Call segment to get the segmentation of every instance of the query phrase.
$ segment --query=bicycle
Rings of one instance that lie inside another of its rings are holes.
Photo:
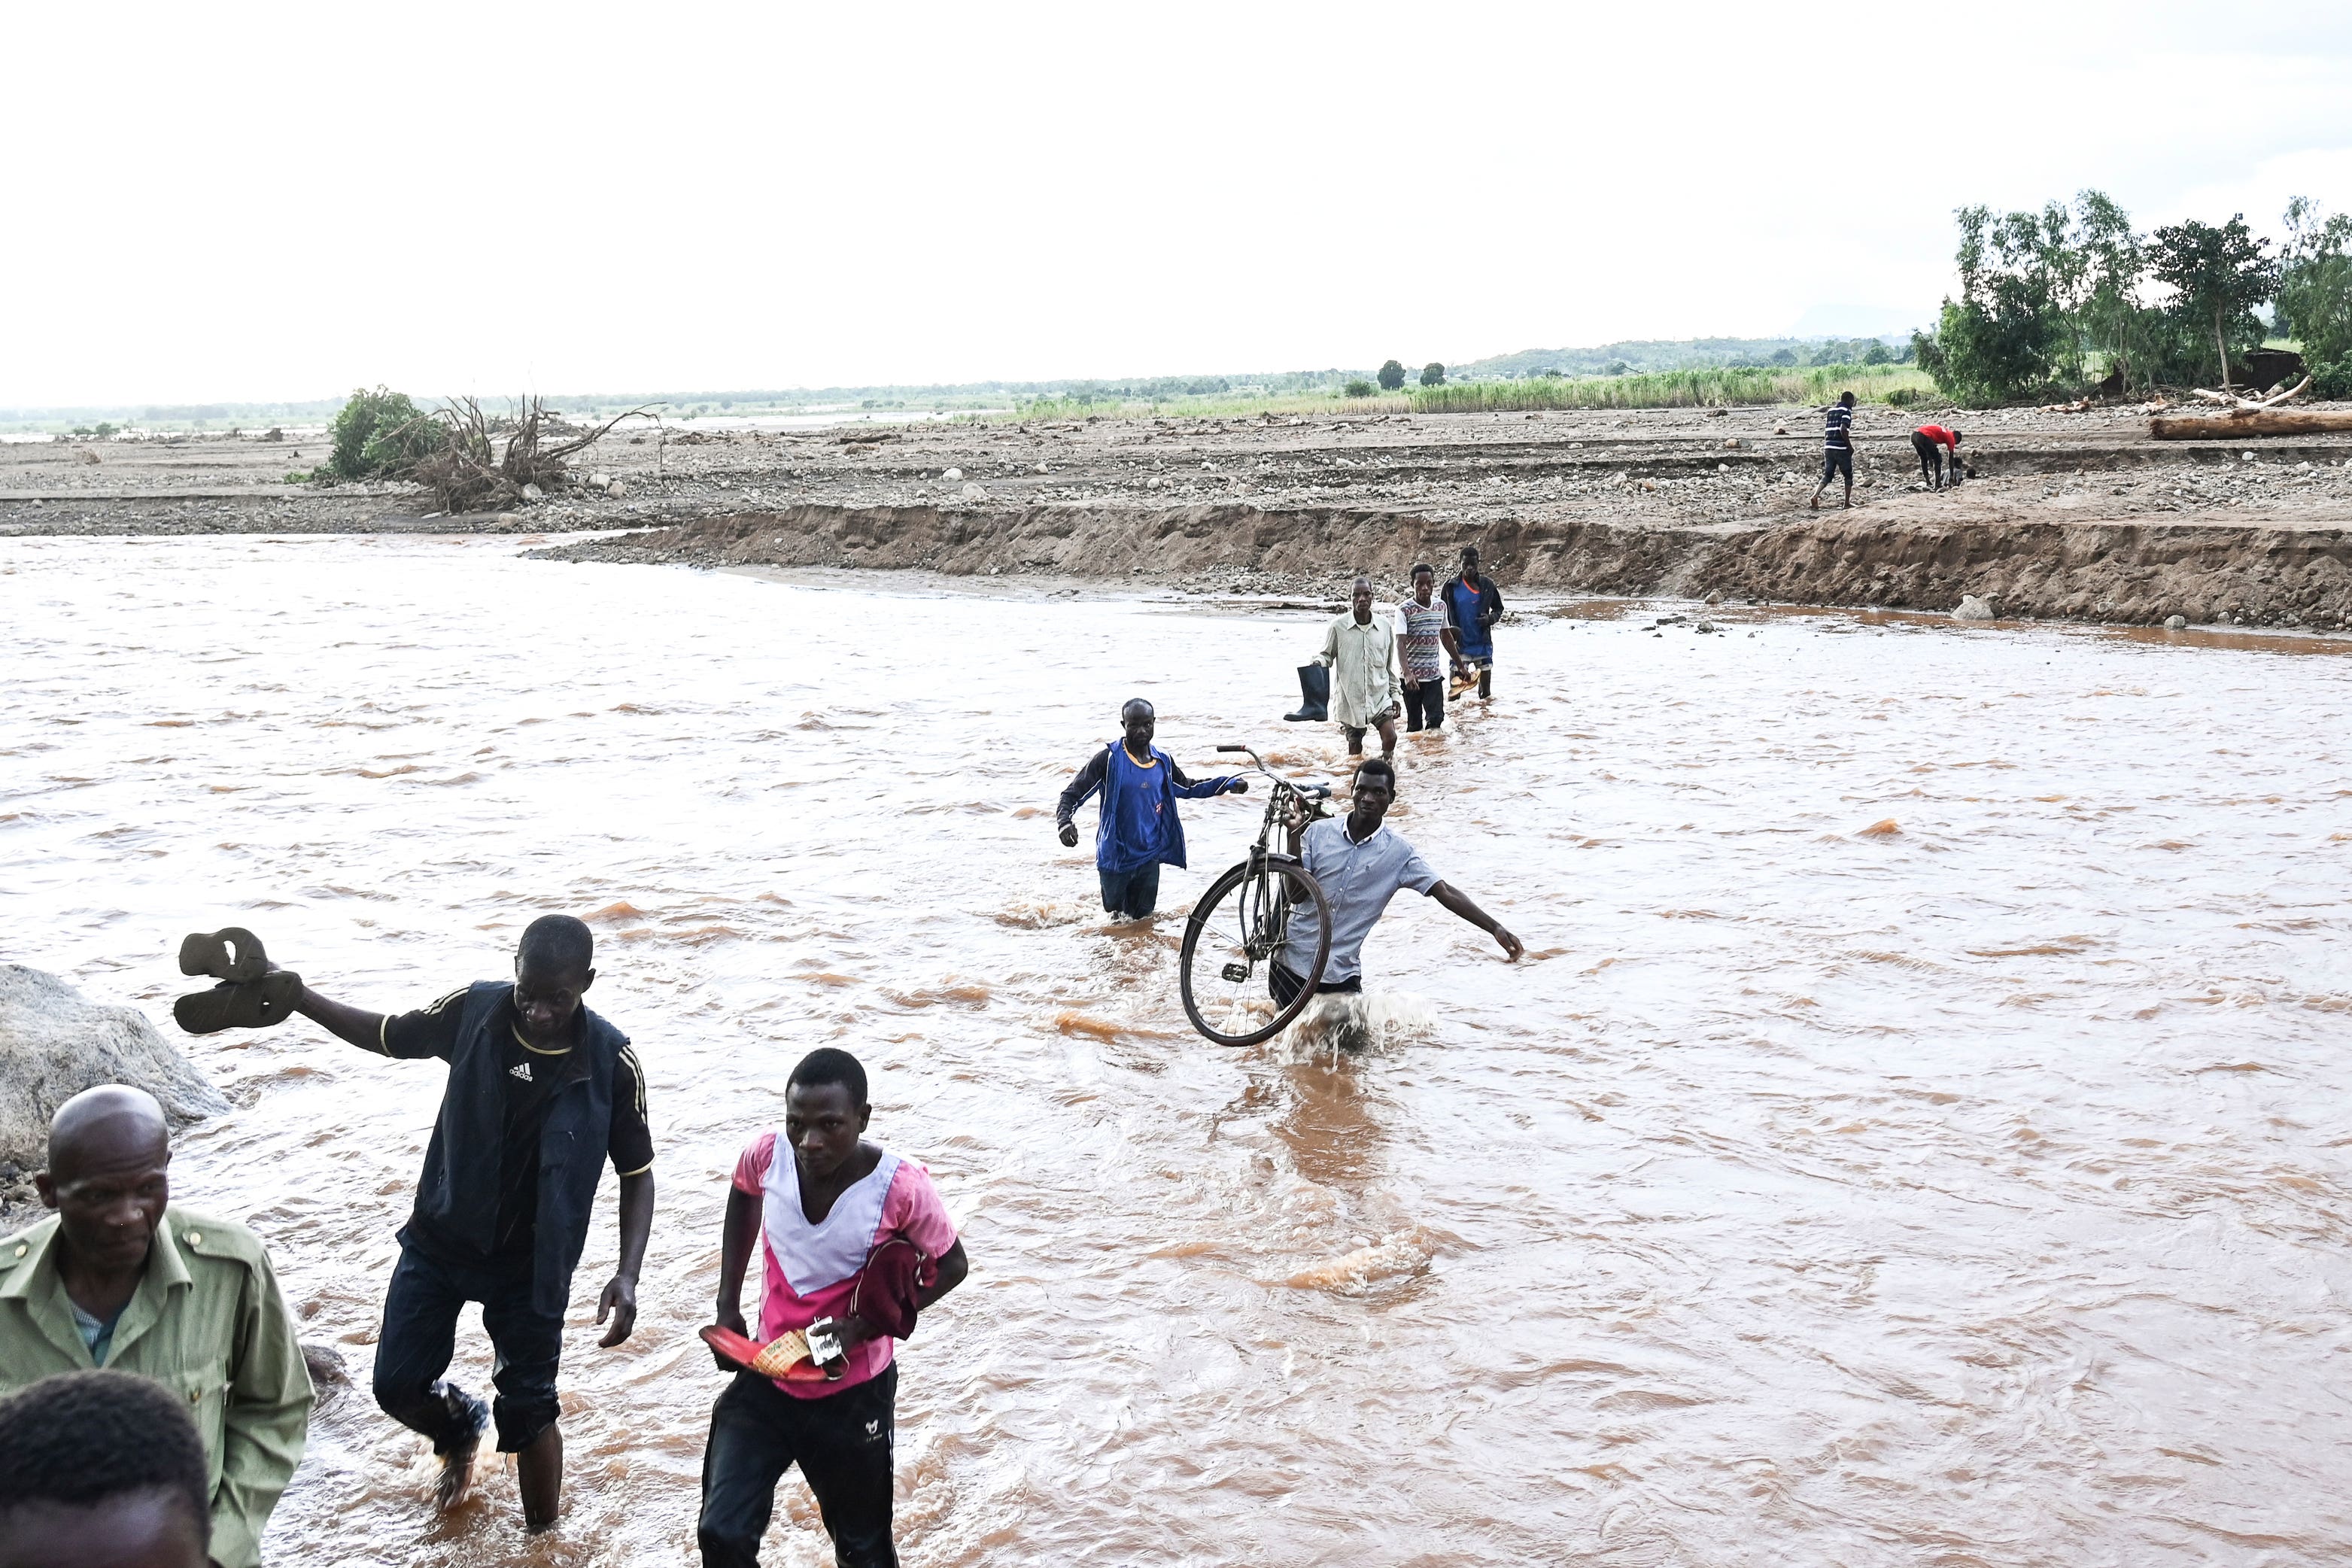
[[[1275,832],[1296,814],[1301,825],[1328,816],[1329,784],[1297,784],[1275,773],[1246,746],[1227,743],[1216,751],[1244,753],[1269,784],[1269,797],[1259,833],[1245,859],[1221,874],[1195,905],[1186,925],[1180,957],[1180,990],[1185,1013],[1196,1030],[1216,1044],[1239,1047],[1263,1042],[1289,1024],[1310,1002],[1328,958],[1331,925],[1328,897],[1297,858],[1268,847]],[[1260,966],[1276,963],[1290,944],[1290,926],[1296,909],[1312,903],[1318,916],[1311,963],[1285,965],[1304,979],[1287,1005],[1274,1005],[1267,982],[1259,979]],[[1264,1007],[1272,1007],[1272,1017],[1262,1022]]]

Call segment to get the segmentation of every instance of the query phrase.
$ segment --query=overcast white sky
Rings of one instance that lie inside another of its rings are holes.
[[[382,381],[415,394],[707,390],[1414,363],[1628,338],[1866,330],[1927,321],[1948,287],[1955,205],[2031,205],[2097,185],[2148,224],[2241,211],[2270,231],[2292,193],[2352,208],[2352,5],[502,5],[16,6],[0,14],[7,53],[0,405],[313,398]]]

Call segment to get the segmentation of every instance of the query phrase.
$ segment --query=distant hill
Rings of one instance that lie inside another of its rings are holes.
[[[1448,366],[1448,375],[1457,379],[1500,377],[1524,378],[1548,370],[1565,375],[1596,375],[1738,365],[1808,364],[1859,362],[1873,342],[1880,342],[1898,357],[1908,357],[1908,338],[1812,339],[1778,337],[1774,338],[1706,338],[1675,341],[1629,340],[1593,347],[1528,350]]]

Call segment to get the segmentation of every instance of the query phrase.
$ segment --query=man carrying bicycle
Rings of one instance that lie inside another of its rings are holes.
[[[1317,990],[1320,993],[1361,991],[1361,946],[1397,891],[1407,887],[1434,899],[1449,911],[1491,934],[1511,962],[1522,956],[1524,944],[1459,890],[1439,878],[1409,842],[1382,823],[1395,795],[1396,773],[1387,760],[1370,758],[1358,766],[1351,811],[1345,819],[1326,819],[1305,825],[1296,805],[1286,822],[1289,851],[1323,889],[1329,901],[1331,924],[1328,957]],[[1306,982],[1284,962],[1294,952],[1312,954],[1318,943],[1320,912],[1309,901],[1294,903],[1286,945],[1268,968],[1270,990],[1277,1006],[1287,1007]]]
[[[1062,791],[1055,813],[1059,839],[1067,847],[1078,843],[1074,812],[1099,789],[1097,857],[1104,910],[1131,921],[1147,917],[1155,910],[1160,865],[1186,866],[1184,836],[1174,801],[1247,791],[1247,778],[1232,774],[1195,782],[1188,779],[1167,753],[1152,745],[1157,716],[1151,703],[1139,698],[1127,701],[1121,711],[1123,742],[1101,749]]]

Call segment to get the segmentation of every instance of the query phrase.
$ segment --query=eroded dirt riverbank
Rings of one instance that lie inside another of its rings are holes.
[[[106,443],[0,448],[0,533],[653,531],[568,548],[574,558],[723,564],[844,565],[995,574],[1044,573],[1192,587],[1322,592],[1359,569],[1391,576],[1475,541],[1506,584],[1592,593],[1679,593],[1823,605],[1950,609],[1965,593],[1990,598],[2002,616],[2342,627],[2352,607],[2352,439],[2230,446],[2151,442],[2137,414],[1958,416],[1977,477],[1956,493],[1922,493],[1906,437],[1914,416],[1865,408],[1855,510],[1807,511],[1819,442],[1812,413],[1802,409],[1234,420],[1118,419],[608,437],[583,466],[620,481],[620,494],[572,495],[504,515],[447,519],[410,487],[322,489],[283,483],[290,449],[250,442]]]

